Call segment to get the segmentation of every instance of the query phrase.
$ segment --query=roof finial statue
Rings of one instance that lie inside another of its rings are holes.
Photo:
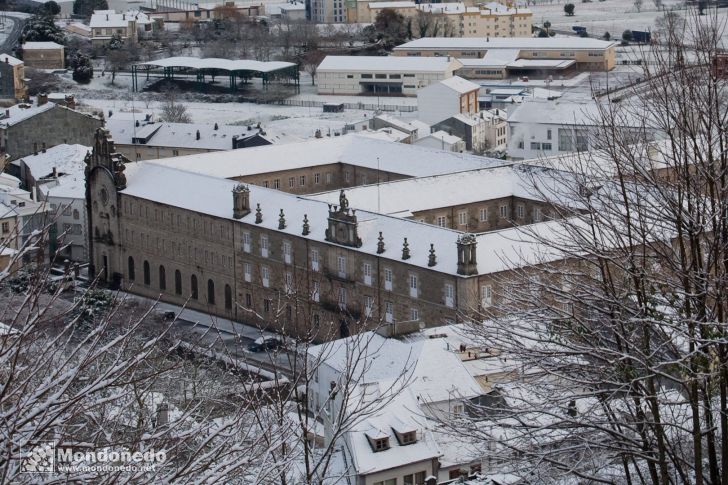
[[[310,233],[310,229],[309,222],[307,218],[307,214],[304,214],[303,225],[303,230],[302,235],[307,235]]]
[[[385,252],[385,248],[384,241],[382,234],[380,230],[379,234],[377,246],[377,254],[381,254]]]
[[[434,248],[434,244],[431,244],[428,261],[428,266],[431,267],[435,266],[437,264],[435,252]]]
[[[278,229],[285,229],[286,225],[284,213],[283,209],[280,209],[279,220]]]
[[[402,253],[402,259],[405,260],[409,259],[410,257],[409,244],[408,246],[407,238],[404,238]]]
[[[256,208],[256,212],[255,223],[258,224],[262,223],[263,219],[262,217],[262,213],[260,205],[260,203],[258,203]]]
[[[342,189],[340,192],[340,210],[344,210],[348,209],[349,203],[345,195],[345,191]]]

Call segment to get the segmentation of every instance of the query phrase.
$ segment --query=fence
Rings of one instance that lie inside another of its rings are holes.
[[[266,99],[242,97],[237,97],[238,101],[259,104],[270,104],[301,107],[313,107],[322,108],[326,104],[330,104],[330,102],[319,101],[315,100],[283,99]],[[378,111],[401,112],[413,112],[417,111],[417,106],[411,105],[402,105],[365,103],[360,102],[356,103],[342,103],[345,109],[353,109]]]

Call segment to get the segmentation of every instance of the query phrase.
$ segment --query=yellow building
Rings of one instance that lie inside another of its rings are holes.
[[[6,54],[0,54],[0,98],[13,98],[17,100],[21,100],[25,98],[27,93],[25,82],[24,67],[23,61]]]

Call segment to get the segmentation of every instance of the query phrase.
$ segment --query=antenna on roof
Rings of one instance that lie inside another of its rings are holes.
[[[380,203],[380,159],[381,158],[377,157],[377,212],[381,214]]]

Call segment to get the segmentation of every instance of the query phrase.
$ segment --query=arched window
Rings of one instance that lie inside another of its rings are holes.
[[[214,283],[210,278],[207,283],[207,296],[208,304],[213,305],[215,304],[215,292]]]
[[[150,267],[149,262],[145,260],[143,264],[144,278],[144,284],[146,285],[150,285]]]
[[[166,271],[164,266],[160,264],[159,269],[159,286],[160,290],[166,290]]]
[[[230,285],[225,284],[225,306],[226,310],[231,310],[232,308],[232,291]]]
[[[191,275],[191,297],[196,300],[198,299],[198,289],[197,278],[195,275]]]
[[[175,270],[175,292],[178,296],[182,294],[182,278],[181,273],[179,270]]]
[[[135,277],[135,266],[133,257],[129,256],[128,259],[128,278],[130,281],[134,281]]]

